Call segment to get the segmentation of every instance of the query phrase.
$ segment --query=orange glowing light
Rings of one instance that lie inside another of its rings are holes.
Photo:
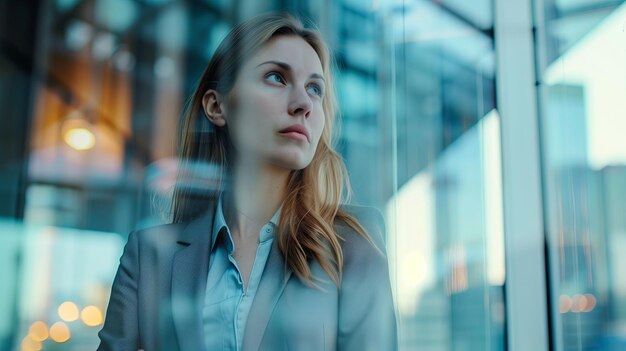
[[[560,313],[567,313],[572,307],[572,299],[567,295],[561,295],[559,299],[559,309]]]
[[[103,323],[103,316],[99,308],[95,306],[91,305],[85,307],[81,312],[81,318],[84,323],[88,326],[97,326]]]
[[[585,294],[586,300],[587,302],[585,310],[582,312],[591,312],[595,307],[597,303],[597,300],[594,295],[590,294]]]
[[[584,296],[580,294],[575,294],[572,299],[573,301],[572,312],[582,312],[586,309],[587,303],[587,298]]]
[[[30,335],[28,335],[22,340],[21,347],[21,351],[37,351],[41,350],[42,346],[41,342],[33,339]]]
[[[29,331],[29,335],[32,339],[40,342],[45,340],[49,337],[48,329],[47,325],[44,322],[40,321],[36,321],[30,326]]]
[[[74,128],[67,131],[64,136],[64,140],[68,145],[77,150],[87,150],[92,148],[95,144],[95,135],[89,130],[85,128]]]
[[[96,141],[96,137],[92,131],[93,127],[90,123],[83,119],[79,118],[73,118],[65,121],[62,128],[63,132],[63,138],[66,143],[67,144],[74,149],[81,151],[88,150],[94,147]]]
[[[79,310],[75,303],[68,301],[67,301],[63,303],[58,307],[58,314],[62,320],[69,322],[77,320],[79,316]]]
[[[70,331],[66,324],[62,322],[55,322],[50,328],[50,338],[56,342],[61,343],[65,342],[70,339],[71,336]]]

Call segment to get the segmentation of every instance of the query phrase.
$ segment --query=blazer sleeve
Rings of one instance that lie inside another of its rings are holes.
[[[131,232],[120,259],[120,263],[113,283],[104,325],[98,335],[100,339],[100,344],[97,350],[102,351],[118,351],[135,350],[139,349],[138,340],[138,307],[137,303],[138,261],[138,240],[136,232]]]
[[[351,241],[344,244],[344,255],[343,276],[339,296],[338,337],[338,351],[398,350],[398,333],[396,311],[394,306],[386,253],[385,236],[385,223],[381,212],[371,206],[358,217],[359,221],[368,232],[378,247],[386,255],[381,255],[371,244],[353,230],[349,230]]]

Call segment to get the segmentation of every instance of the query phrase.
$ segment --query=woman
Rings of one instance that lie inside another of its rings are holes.
[[[174,195],[173,223],[130,233],[113,285],[105,325],[99,334],[101,350],[397,350],[397,328],[384,244],[384,219],[375,208],[340,204],[344,182],[349,197],[349,184],[342,160],[332,147],[335,101],[331,71],[331,58],[319,32],[303,27],[302,23],[291,15],[270,13],[255,17],[235,27],[219,46],[202,76],[185,113],[181,158],[184,162]],[[217,165],[221,169],[215,191],[194,191],[185,179],[200,169],[199,165]]]

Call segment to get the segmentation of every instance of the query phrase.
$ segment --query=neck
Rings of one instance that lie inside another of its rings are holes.
[[[231,188],[227,192],[225,197],[226,219],[232,234],[241,240],[258,240],[259,231],[271,218],[281,205],[284,199],[290,170],[270,165],[248,164],[236,166],[232,175]]]

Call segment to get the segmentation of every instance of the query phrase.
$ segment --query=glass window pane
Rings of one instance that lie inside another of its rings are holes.
[[[553,340],[555,350],[620,350],[626,348],[626,281],[619,270],[624,266],[623,255],[626,249],[623,199],[626,194],[626,143],[622,133],[626,128],[625,104],[626,86],[622,78],[626,76],[626,47],[623,43],[626,8],[622,1],[603,1],[543,0],[534,2],[538,9],[537,25],[542,28],[537,47],[540,66],[539,76],[545,209],[547,230]]]
[[[7,0],[0,0],[0,61],[0,107],[7,115],[7,128],[0,128],[0,153],[8,160],[0,175],[0,191],[6,201],[0,205],[0,271],[5,288],[0,293],[0,350],[26,348],[82,350],[96,348],[120,255],[131,231],[171,222],[170,205],[178,164],[176,149],[181,114],[212,54],[234,23],[266,10],[287,10],[313,19],[327,39],[338,63],[336,82],[341,116],[337,147],[350,173],[354,204],[377,207],[385,216],[386,241],[394,298],[399,314],[400,350],[505,350],[504,259],[500,140],[500,120],[495,99],[495,66],[492,0],[392,1],[360,0],[325,1],[273,0],[60,0],[35,2],[31,7]],[[207,166],[191,187],[205,189],[215,169]],[[28,30],[13,30],[18,23]],[[16,13],[12,22],[7,13]]]
[[[393,187],[386,200],[395,272],[398,306],[401,318],[402,350],[503,350],[505,314],[503,291],[505,277],[503,237],[499,115],[496,108],[494,94],[495,63],[490,0],[474,2],[471,9],[465,3],[454,1],[433,2],[405,1],[385,9],[386,49],[393,65],[393,81],[383,75],[380,92],[390,100],[384,101],[380,121],[391,142],[380,144]]]

